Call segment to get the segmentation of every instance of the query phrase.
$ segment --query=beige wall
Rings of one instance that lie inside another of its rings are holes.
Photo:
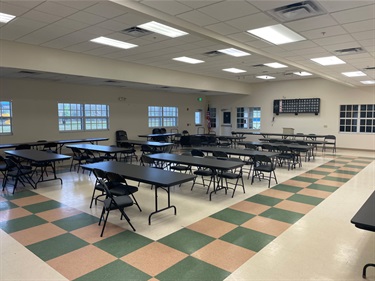
[[[216,107],[219,114],[223,108],[230,108],[232,113],[232,120],[236,115],[236,107],[258,106],[261,107],[261,131],[265,132],[282,133],[284,127],[289,128],[294,128],[296,133],[300,133],[331,134],[336,135],[338,147],[375,150],[375,134],[365,134],[339,133],[339,105],[346,104],[375,104],[375,87],[369,87],[353,88],[340,85],[323,79],[312,79],[278,82],[266,82],[252,85],[252,95],[246,96],[242,95],[209,97],[209,103],[211,107]],[[273,113],[273,99],[287,99],[302,98],[321,98],[321,110],[319,115],[309,114],[300,114],[296,116],[293,114],[281,114],[277,116]],[[232,124],[232,130],[237,130],[235,126],[235,120]],[[219,134],[223,128],[219,126],[218,130]]]
[[[198,96],[190,94],[177,94],[157,92],[147,92],[113,87],[76,85],[40,80],[21,79],[17,80],[7,79],[0,80],[0,100],[13,100],[13,117],[14,132],[12,136],[0,136],[0,143],[24,142],[45,139],[49,140],[94,137],[107,137],[111,139],[105,144],[114,144],[115,131],[121,129],[126,130],[130,138],[136,138],[140,134],[150,133],[151,129],[147,127],[147,105],[170,105],[179,107],[179,131],[186,129],[195,134],[198,130],[194,125],[194,112],[199,109],[205,112],[207,103],[212,107],[216,107],[218,112],[218,123],[217,134],[225,133],[224,128],[220,126],[222,109],[229,109],[232,113],[232,128],[226,127],[226,131],[236,130],[235,125],[236,107],[249,106],[260,106],[262,110],[262,117],[261,130],[265,132],[281,133],[284,127],[294,128],[296,133],[333,134],[337,136],[338,147],[375,150],[375,134],[359,134],[339,133],[339,104],[375,104],[375,87],[350,88],[320,78],[314,79],[280,82],[263,83],[252,85],[252,95],[211,96],[204,97],[202,102],[197,101]],[[110,104],[110,131],[62,133],[58,132],[57,102],[99,103]],[[319,115],[307,114],[292,115],[287,114],[277,116],[273,114],[273,99],[287,99],[298,98],[321,98],[321,111]],[[118,97],[125,97],[126,101],[119,101]]]

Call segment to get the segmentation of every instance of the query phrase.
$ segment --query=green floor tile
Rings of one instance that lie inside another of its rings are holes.
[[[168,246],[175,249],[188,254],[192,254],[193,253],[204,246],[205,246],[214,240],[214,238],[197,232],[189,229],[184,228],[171,234],[157,241]]]
[[[123,256],[143,247],[153,242],[154,241],[150,239],[138,234],[127,230],[115,235],[107,238],[98,242],[94,243],[94,245],[118,258],[123,257]]]
[[[288,223],[293,224],[298,221],[298,220],[304,216],[304,214],[301,214],[299,213],[272,207],[259,215],[261,216]]]
[[[205,262],[189,256],[183,260],[161,273],[154,277],[160,281],[199,281],[221,281],[230,275],[230,272],[221,269]]]
[[[247,213],[228,208],[211,215],[210,217],[214,218],[231,223],[238,225],[240,225],[254,217],[254,215]]]
[[[304,195],[300,194],[296,194],[286,199],[288,200],[301,203],[312,205],[316,206],[317,205],[323,201],[324,199],[311,196]]]
[[[303,188],[292,186],[283,184],[279,184],[273,187],[272,188],[272,189],[276,189],[277,190],[289,192],[296,193],[303,189]]]
[[[337,187],[330,186],[318,184],[312,184],[307,187],[308,188],[318,190],[326,191],[329,192],[333,192],[337,190]]]
[[[5,199],[11,200],[23,198],[31,196],[34,196],[38,194],[34,192],[29,190],[25,190],[19,191],[18,190],[14,193],[16,194],[3,194],[2,197],[7,198]]]
[[[333,162],[332,165],[326,164],[319,166],[319,168],[332,169],[337,169],[337,165],[336,167]]]
[[[344,183],[350,180],[351,179],[341,177],[337,177],[327,176],[321,179],[326,180],[327,180],[339,182]]]
[[[53,200],[49,200],[49,201],[39,203],[26,206],[22,207],[25,209],[35,214],[36,213],[42,212],[58,208],[64,205],[59,202]]]
[[[309,183],[313,183],[317,181],[318,179],[306,177],[301,176],[297,176],[293,178],[292,179],[292,180],[305,182]],[[325,175],[329,173],[327,173],[322,174]],[[310,170],[309,172],[311,172]]]
[[[88,245],[88,243],[81,239],[69,233],[65,233],[65,234],[46,240],[30,245],[26,247],[28,249],[44,261],[47,261],[51,259],[55,258],[73,251]]]
[[[316,170],[309,170],[308,173],[320,175],[327,175],[331,173],[329,170],[329,172]],[[295,179],[294,177],[293,179]]]
[[[219,238],[222,240],[236,245],[253,251],[258,252],[277,237],[270,235],[253,230],[242,227],[238,227]]]
[[[261,195],[257,194],[245,200],[246,201],[252,202],[269,206],[273,206],[277,204],[283,200],[281,199],[280,199],[272,197]]]
[[[0,202],[0,211],[8,210],[9,209],[17,208],[19,206],[9,201],[3,201],[5,202]]]
[[[37,216],[33,215],[23,217],[14,219],[2,222],[0,222],[0,228],[4,230],[7,233],[11,233],[29,228],[40,225],[46,223],[47,223],[47,221]]]
[[[99,218],[93,216],[88,214],[82,213],[76,215],[59,220],[53,222],[53,225],[54,224],[65,230],[70,231],[90,225],[99,222]]]
[[[147,275],[147,274],[120,260],[117,260],[93,271],[74,280],[75,281],[96,281],[94,280],[102,281],[106,280],[107,281],[128,280],[141,281],[145,281],[150,280],[152,276]]]
[[[355,171],[341,170],[339,169],[334,172],[336,173],[342,174],[353,175],[353,176],[359,173]]]

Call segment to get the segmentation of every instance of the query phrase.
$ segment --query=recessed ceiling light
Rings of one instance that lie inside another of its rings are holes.
[[[133,48],[139,46],[134,44],[124,42],[122,41],[112,39],[105,37],[99,37],[91,40],[89,41],[93,42],[110,46],[124,49],[128,49]]]
[[[375,84],[375,80],[368,80],[364,81],[359,81],[364,84],[369,85]]]
[[[273,63],[267,63],[263,64],[265,65],[272,68],[284,68],[289,66],[285,65],[284,65],[280,63],[275,62]]]
[[[8,14],[4,13],[0,13],[0,22],[4,23],[8,23],[10,21],[15,18],[15,16]]]
[[[139,25],[138,26],[138,27],[164,35],[173,38],[186,35],[189,34],[185,32],[171,27],[154,21],[152,21],[147,23]]]
[[[299,72],[293,72],[293,74],[300,76],[308,76],[313,75],[311,73],[303,71]]]
[[[228,55],[234,56],[235,57],[239,57],[251,55],[252,54],[233,48],[226,48],[228,49],[224,49],[218,50],[219,52],[224,53]]]
[[[348,77],[354,77],[367,76],[366,74],[361,71],[355,71],[351,72],[343,72],[342,74]]]
[[[346,62],[342,61],[342,60],[335,56],[331,56],[327,57],[323,57],[310,59],[313,61],[320,64],[325,66],[332,65],[342,64],[346,64]]]
[[[235,68],[226,68],[228,69],[223,69],[221,70],[233,73],[242,73],[247,72],[247,71]]]
[[[204,61],[192,58],[188,58],[190,57],[182,56],[184,57],[177,57],[172,59],[178,61],[179,61],[187,63],[194,64],[203,63]]]
[[[278,45],[306,40],[306,39],[295,32],[286,27],[281,24],[276,24],[278,25],[269,26],[246,31],[255,36],[267,41],[276,45]]]
[[[275,79],[275,77],[267,75],[264,75],[260,76],[256,76],[256,78],[268,80],[273,79]]]

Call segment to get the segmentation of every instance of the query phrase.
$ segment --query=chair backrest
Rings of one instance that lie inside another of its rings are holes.
[[[164,128],[160,128],[160,133],[163,134],[167,133],[167,130]]]
[[[16,145],[15,150],[27,149],[31,149],[31,145],[27,144],[21,144],[17,146]]]
[[[252,150],[257,150],[257,147],[255,145],[247,143],[246,145],[245,143],[245,149]]]
[[[126,183],[125,179],[119,174],[112,172],[107,172],[107,177],[108,181],[112,182],[121,183]]]
[[[153,128],[152,133],[153,134],[160,134],[161,132],[160,128]]]
[[[53,152],[57,153],[57,146],[58,146],[56,142],[46,142],[48,143],[44,144],[43,150],[51,152]]]
[[[94,168],[93,171],[93,173],[96,178],[97,182],[99,182],[99,180],[107,180],[107,173],[104,171],[100,169]]]
[[[193,156],[200,157],[204,157],[205,155],[203,152],[203,151],[197,149],[193,149],[192,151],[191,149],[191,155]]]
[[[182,135],[187,136],[189,135],[189,132],[187,130],[183,130],[182,133]]]
[[[227,153],[226,153],[222,151],[213,151],[213,156],[220,159],[228,159],[228,157]]]
[[[128,140],[127,132],[123,130],[119,130],[115,132],[116,136],[116,141],[124,140]]]
[[[270,157],[269,157],[265,155],[255,155],[254,158],[254,164],[255,162],[254,169],[255,169],[259,166],[263,166],[268,165],[275,170],[276,166]]]
[[[155,162],[153,159],[146,155],[142,155],[140,161],[141,165],[146,166],[154,166]]]
[[[154,152],[154,150],[151,146],[147,145],[141,145],[141,150],[143,154],[149,154]]]
[[[334,135],[326,135],[325,138],[325,140],[336,140],[336,136]]]

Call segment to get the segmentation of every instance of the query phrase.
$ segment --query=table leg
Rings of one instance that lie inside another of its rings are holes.
[[[177,211],[176,207],[175,206],[170,204],[170,188],[169,186],[167,187],[156,186],[154,187],[155,191],[155,211],[150,214],[148,220],[150,226],[151,224],[151,216],[155,214],[171,208],[175,209],[174,210],[174,215],[176,215]],[[158,189],[160,188],[167,192],[167,194],[168,202],[167,207],[160,209],[158,207]]]

